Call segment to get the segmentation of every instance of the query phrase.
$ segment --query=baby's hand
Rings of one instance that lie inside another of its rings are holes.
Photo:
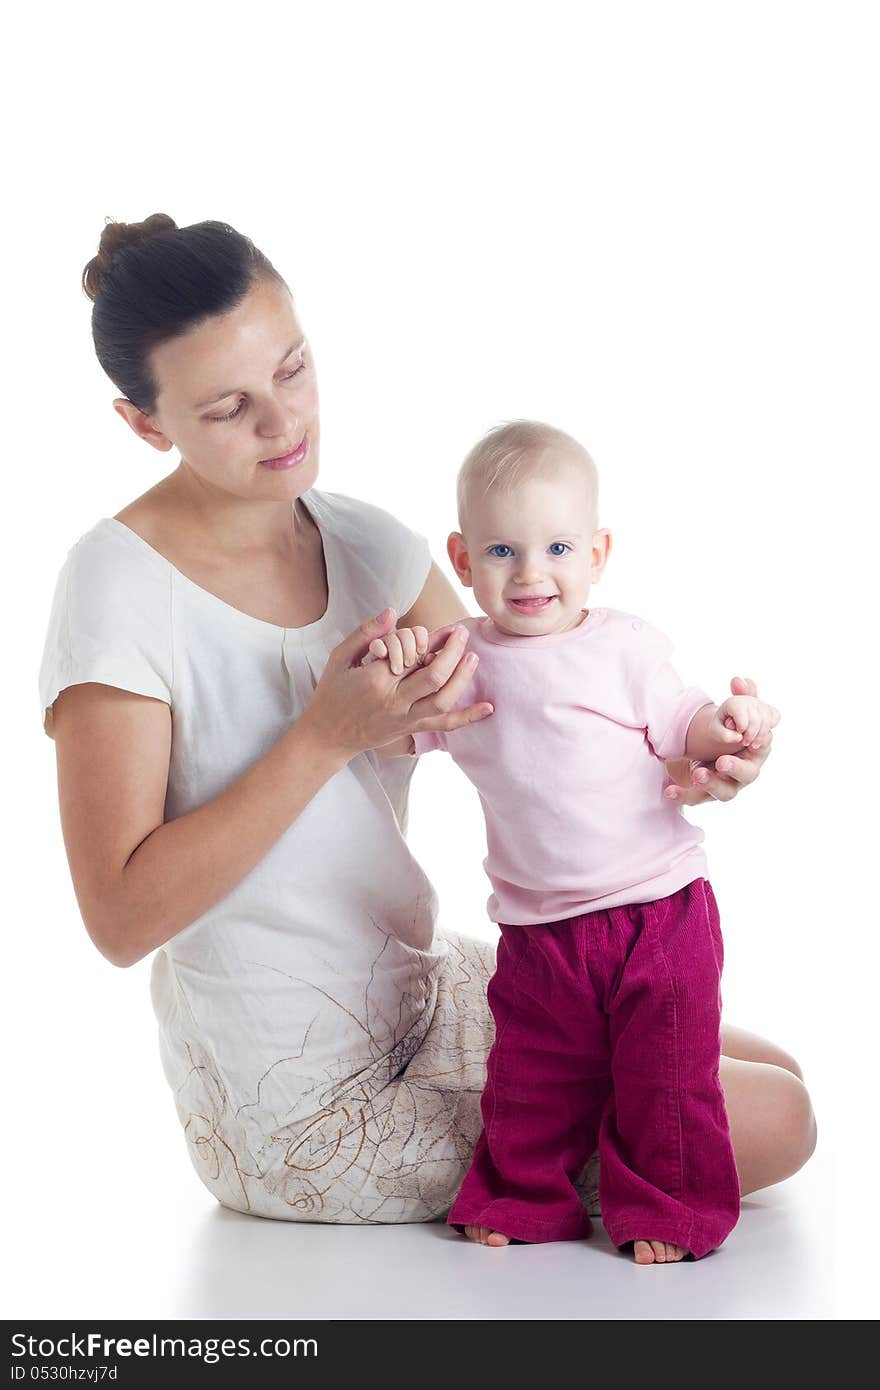
[[[717,722],[719,730],[733,731],[739,737],[741,749],[762,747],[768,739],[769,732],[778,724],[781,716],[777,709],[754,696],[736,695],[730,697],[719,706],[713,724]],[[727,737],[732,746],[737,742],[736,737],[730,738],[729,734],[721,734]]]
[[[395,675],[402,675],[404,671],[424,664],[428,646],[428,630],[421,626],[410,628],[401,628],[391,631],[382,638],[374,639],[370,644],[368,653],[363,659],[362,664],[368,664],[370,660],[387,659],[391,670]]]

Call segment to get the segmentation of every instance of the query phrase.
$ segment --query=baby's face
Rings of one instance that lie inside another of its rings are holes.
[[[580,467],[563,459],[548,477],[537,475],[526,478],[510,489],[473,501],[466,519],[467,534],[458,543],[456,556],[451,536],[448,550],[463,583],[472,583],[478,607],[508,634],[540,636],[563,632],[581,623],[590,589],[601,573],[610,543],[608,532],[594,532],[593,505]]]

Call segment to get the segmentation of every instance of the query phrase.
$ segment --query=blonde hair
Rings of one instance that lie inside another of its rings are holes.
[[[484,498],[493,489],[508,491],[530,476],[550,476],[562,455],[582,464],[594,528],[598,518],[598,474],[592,458],[583,446],[562,430],[541,422],[525,420],[515,420],[495,426],[473,446],[460,467],[457,478],[457,506],[460,531],[464,531],[470,505],[477,497]]]

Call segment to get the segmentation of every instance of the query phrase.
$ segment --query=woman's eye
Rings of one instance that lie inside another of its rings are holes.
[[[229,421],[237,417],[242,411],[244,402],[240,401],[236,407],[226,414],[221,416],[211,416],[207,418],[213,422],[222,422]],[[292,370],[284,375],[281,380],[286,381],[291,380],[304,370],[306,365],[304,360],[300,360],[299,364]]]
[[[552,554],[557,557],[566,553],[571,548],[564,543],[558,542],[560,543],[552,543],[549,549]]]
[[[509,555],[513,553],[511,547],[503,544],[499,544],[489,548],[489,554],[498,558],[508,558]]]
[[[231,420],[239,414],[242,408],[243,403],[239,402],[238,406],[223,416],[215,417],[207,417],[213,422],[219,422]]]

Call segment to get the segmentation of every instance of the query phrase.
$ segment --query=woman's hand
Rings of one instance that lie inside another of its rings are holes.
[[[412,669],[405,669],[403,644],[390,637],[397,615],[389,608],[384,613],[360,626],[332,650],[309,704],[300,718],[328,748],[334,748],[345,763],[360,752],[383,746],[409,734],[430,730],[450,731],[493,714],[493,706],[485,702],[453,711],[472,677],[479,658],[465,651],[469,635],[465,627],[456,625],[419,638],[418,645],[424,647]],[[389,648],[389,659],[361,663],[375,640],[382,638]],[[402,665],[402,673],[393,671],[390,652],[394,651],[394,664]]]
[[[664,789],[664,797],[682,805],[697,805],[709,800],[731,801],[742,788],[755,780],[771,750],[773,734],[768,729],[759,748],[755,746],[719,756],[713,764],[693,763],[687,759],[671,760],[667,762],[667,771],[673,782]],[[757,686],[749,679],[734,677],[731,681],[731,692],[736,696],[757,697]]]

